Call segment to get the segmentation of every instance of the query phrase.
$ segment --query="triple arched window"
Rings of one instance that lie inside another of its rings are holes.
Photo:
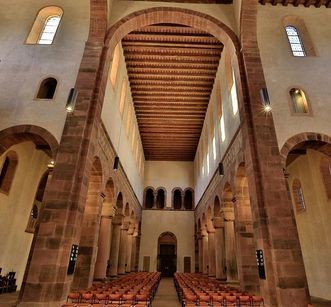
[[[52,44],[56,34],[62,18],[63,11],[60,7],[54,6],[49,6],[44,8],[39,11],[28,36],[26,42],[28,44],[48,45]]]

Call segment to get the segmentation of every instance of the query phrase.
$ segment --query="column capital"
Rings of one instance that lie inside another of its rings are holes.
[[[234,221],[235,219],[234,212],[233,208],[224,208],[223,210],[224,216],[224,220],[225,222]]]
[[[112,222],[113,225],[118,225],[118,226],[122,225],[123,220],[123,216],[121,215],[115,215]]]
[[[213,225],[215,229],[222,228],[224,228],[224,218],[222,217],[214,217],[213,221]]]

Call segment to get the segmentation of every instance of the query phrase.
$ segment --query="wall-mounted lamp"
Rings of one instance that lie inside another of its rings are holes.
[[[119,161],[120,163],[119,158],[118,156],[115,156],[113,168],[114,170],[118,170],[119,166]]]
[[[266,112],[270,112],[272,110],[269,96],[267,88],[262,88],[261,87],[260,92],[261,101],[264,107],[264,111]]]
[[[47,166],[49,170],[53,170],[53,169],[55,165],[55,161],[54,160],[50,160],[48,164],[47,165]]]
[[[78,92],[75,88],[71,88],[69,93],[66,105],[66,110],[68,113],[72,113],[74,110],[77,98]]]
[[[220,162],[218,168],[219,175],[224,176],[224,166],[222,162]]]

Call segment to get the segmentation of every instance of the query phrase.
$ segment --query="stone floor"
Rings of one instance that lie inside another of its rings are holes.
[[[173,278],[162,278],[155,296],[153,302],[153,307],[181,307],[181,304],[179,303],[176,290],[174,286]]]

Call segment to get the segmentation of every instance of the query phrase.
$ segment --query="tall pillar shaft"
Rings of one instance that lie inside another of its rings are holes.
[[[112,226],[112,217],[110,216],[101,216],[100,229],[98,246],[98,250],[97,259],[95,265],[94,279],[104,279],[106,276],[107,268],[107,264],[109,259],[110,251],[111,240]]]
[[[215,258],[216,266],[215,264],[216,275],[216,279],[222,280],[226,280],[226,274],[224,269],[225,265],[225,252],[224,231],[224,218],[222,217],[215,217],[213,223],[215,230]]]
[[[207,275],[208,274],[209,266],[208,247],[208,235],[206,234],[202,234],[202,245],[203,263],[203,269],[202,273]]]
[[[198,258],[199,268],[199,273],[203,273],[203,250],[202,237],[200,233],[198,236],[198,254],[199,260]]]
[[[134,234],[132,237],[132,244],[131,261],[131,270],[132,272],[136,272],[137,270],[135,265],[136,261],[136,257],[137,253],[136,248],[137,250],[137,236]]]
[[[208,276],[213,277],[215,277],[216,273],[216,269],[215,248],[215,235],[214,231],[208,231],[208,251],[209,265]]]
[[[238,280],[238,274],[236,256],[235,238],[234,219],[234,215],[233,210],[230,210],[225,212],[225,221],[224,225],[225,232],[225,236],[226,258],[226,268],[227,280],[230,281]]]
[[[126,261],[126,265],[125,272],[127,273],[131,272],[131,268],[132,254],[132,246],[133,238],[132,234],[127,233],[127,246]]]
[[[125,223],[122,227],[120,233],[120,242],[119,253],[118,270],[118,274],[125,274],[126,267],[127,263],[126,264],[127,258],[126,260],[127,250],[127,237],[128,225]]]
[[[115,217],[115,219],[113,222],[113,229],[111,246],[110,255],[110,275],[113,276],[117,276],[118,274],[119,251],[120,243],[121,223],[121,222],[118,217]]]

